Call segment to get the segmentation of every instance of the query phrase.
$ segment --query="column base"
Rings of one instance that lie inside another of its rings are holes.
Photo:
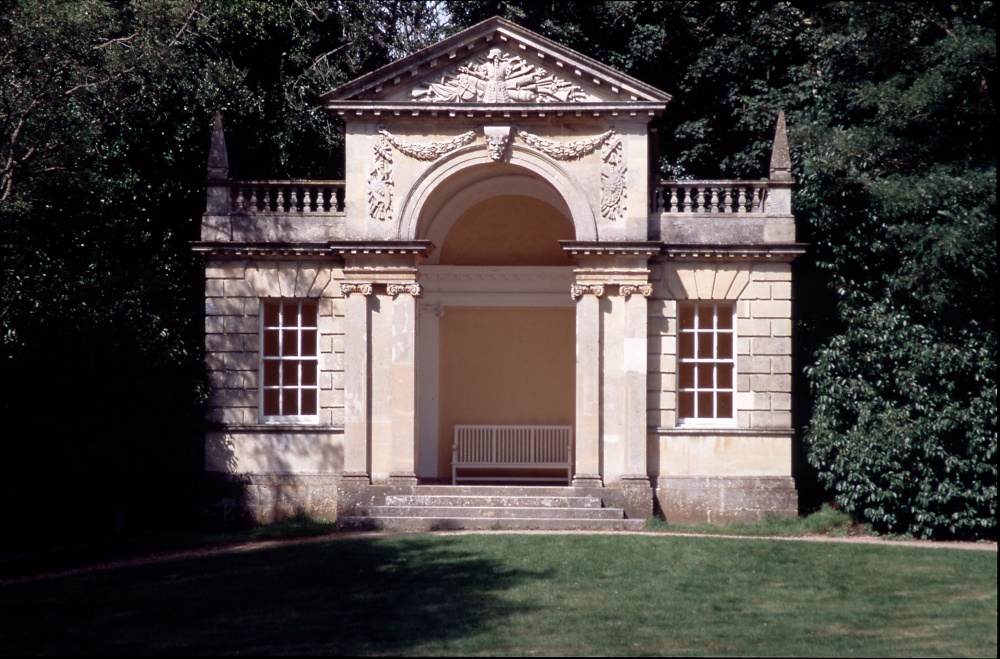
[[[603,487],[603,482],[601,476],[597,474],[576,474],[573,478],[572,483],[574,487],[595,488]]]

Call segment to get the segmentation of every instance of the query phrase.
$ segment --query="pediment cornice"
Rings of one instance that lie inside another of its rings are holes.
[[[579,53],[499,17],[494,17],[420,51],[359,78],[323,95],[326,107],[345,117],[377,116],[384,113],[400,116],[483,116],[524,117],[554,114],[565,116],[601,116],[625,113],[632,116],[660,114],[671,99],[670,95]]]

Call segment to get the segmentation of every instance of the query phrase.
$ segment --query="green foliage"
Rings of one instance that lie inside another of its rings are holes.
[[[400,2],[161,0],[115,3],[99,0],[7,0],[0,15],[0,359],[8,388],[0,404],[5,421],[0,489],[6,500],[23,503],[2,508],[3,522],[26,533],[61,535],[147,524],[189,523],[198,492],[203,438],[203,274],[189,242],[198,239],[212,113],[224,112],[234,176],[336,178],[343,173],[342,143],[333,118],[322,108],[317,95],[389,61],[390,54],[417,43],[432,16],[403,21]],[[33,520],[50,519],[44,530]]]
[[[995,29],[992,3],[953,5],[831,5],[815,16],[824,38],[818,41],[813,73],[803,78],[817,100],[802,108],[798,138],[801,167],[799,209],[812,235],[818,262],[838,294],[835,331],[816,351],[808,374],[815,401],[806,438],[810,461],[844,510],[871,523],[879,531],[928,537],[996,537],[996,209],[995,102],[989,85],[995,74]]]

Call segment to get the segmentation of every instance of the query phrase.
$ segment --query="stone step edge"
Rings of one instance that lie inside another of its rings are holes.
[[[488,518],[497,519],[522,517],[536,519],[625,519],[622,509],[606,508],[531,507],[493,507],[489,506],[475,507],[454,507],[438,506],[386,505],[384,506],[369,506],[363,509],[366,514],[354,515],[358,517],[444,517],[465,519],[472,518]]]
[[[386,496],[386,505],[474,507],[535,507],[558,508],[601,508],[602,504],[600,498],[587,496],[560,497],[546,496],[514,496],[492,495],[481,496],[461,495],[399,494]]]
[[[450,517],[438,518],[390,517],[382,518],[349,516],[338,519],[337,525],[342,529],[401,530],[460,530],[464,529],[479,530],[519,529],[532,530],[590,530],[619,531],[640,531],[645,529],[645,520],[617,519],[582,520],[578,519],[553,519],[541,518],[535,519],[513,518],[454,518]]]

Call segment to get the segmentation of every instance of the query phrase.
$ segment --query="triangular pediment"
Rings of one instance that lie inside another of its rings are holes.
[[[671,99],[670,95],[504,19],[494,17],[429,47],[328,92],[322,97],[328,108],[344,111],[363,108],[412,108],[456,107],[465,110],[505,107],[571,108],[576,107],[639,109],[659,113]]]

